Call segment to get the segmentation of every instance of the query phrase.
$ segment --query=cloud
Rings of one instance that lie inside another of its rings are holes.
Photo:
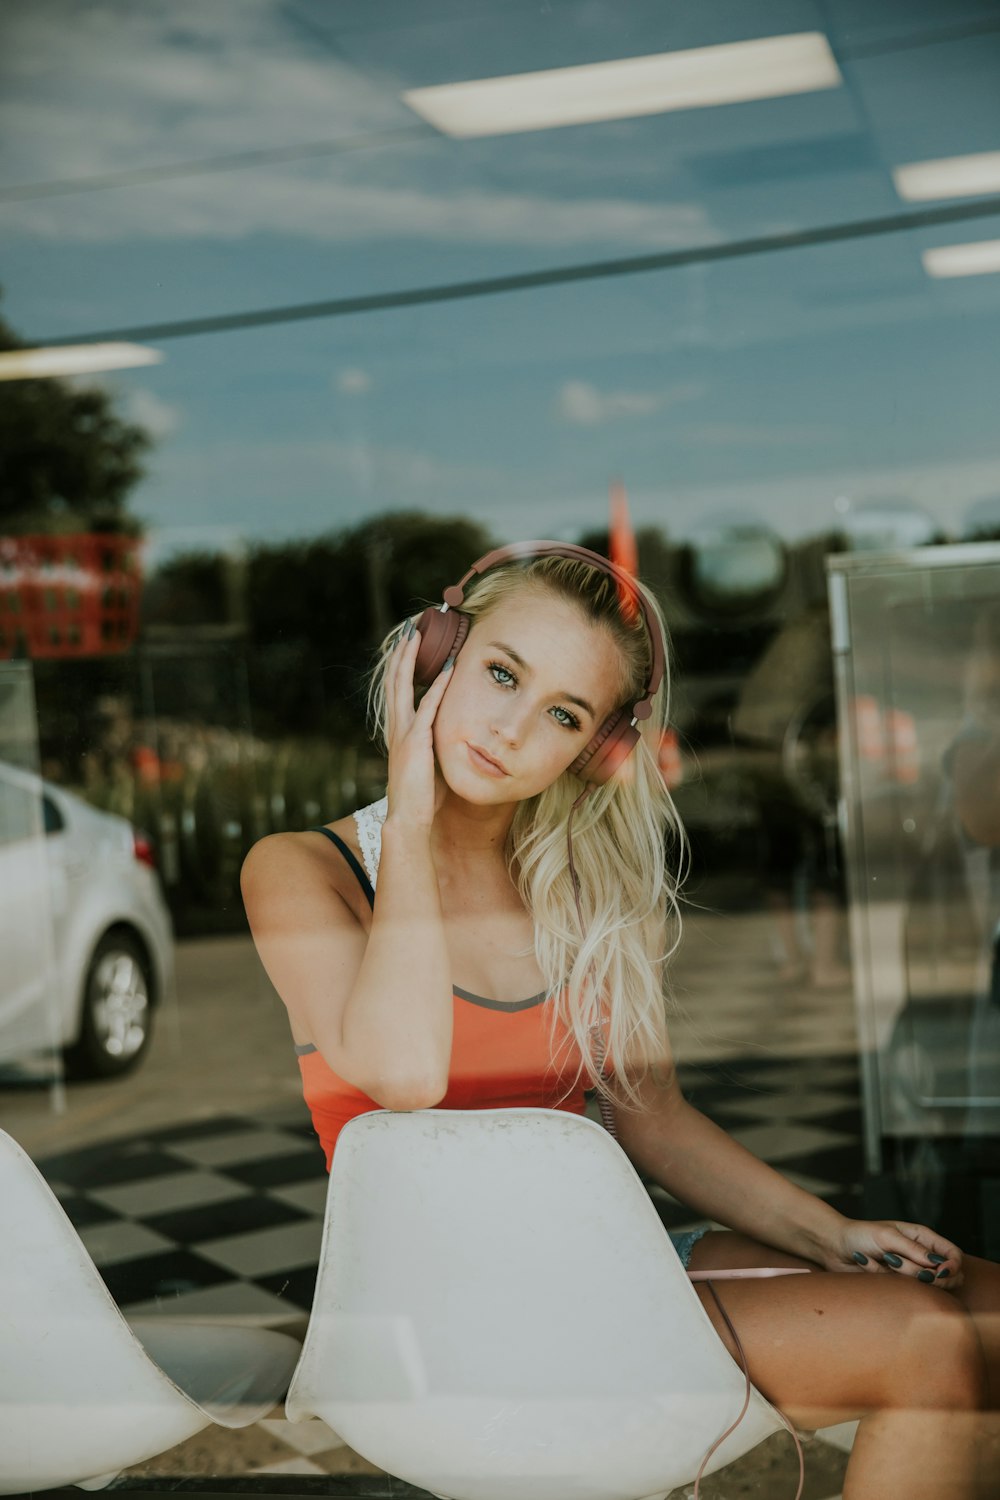
[[[325,439],[306,443],[289,440],[283,444],[222,440],[196,452],[167,445],[136,492],[134,509],[148,525],[150,542],[165,552],[197,546],[200,535],[205,546],[318,535],[388,511],[417,508],[438,516],[461,514],[483,522],[499,542],[541,534],[575,542],[584,530],[607,525],[607,498],[602,485],[576,481],[561,470],[455,462],[421,449]],[[968,506],[1000,485],[998,460],[918,462],[908,466],[812,467],[807,453],[799,449],[801,464],[795,473],[777,475],[748,472],[727,483],[699,483],[673,469],[654,482],[625,474],[634,524],[660,526],[675,542],[691,535],[709,515],[724,515],[771,527],[788,541],[843,525],[837,498],[850,494],[858,501],[890,492],[906,496],[946,530],[960,533]]]
[[[677,440],[693,446],[738,447],[762,448],[795,446],[807,448],[815,444],[826,443],[841,436],[839,428],[818,424],[770,425],[743,423],[704,422],[685,425]]]
[[[48,2],[6,18],[4,55],[5,111],[11,116],[5,132],[5,179],[49,179],[145,167],[227,153],[337,139],[411,123],[409,111],[320,46],[303,44],[272,0],[240,0],[239,6],[205,6],[202,0],[179,0],[140,6]]]
[[[345,395],[352,396],[367,394],[372,388],[373,382],[371,376],[364,370],[357,368],[346,368],[337,373],[335,387],[338,393]]]
[[[125,420],[143,426],[156,442],[174,435],[181,424],[181,408],[168,402],[148,388],[130,385],[123,379],[112,374],[104,375],[85,374],[63,377],[63,383],[79,391],[96,390],[102,392]]]
[[[717,239],[700,207],[673,204],[661,207],[606,197],[561,201],[547,194],[506,194],[476,190],[454,193],[402,183],[385,185],[332,179],[328,172],[316,176],[314,165],[308,173],[271,169],[162,184],[154,189],[131,189],[3,205],[7,233],[42,240],[98,244],[121,240],[189,238],[232,241],[262,232],[335,243],[407,238],[452,244],[575,248],[625,243],[635,249],[660,249]]]
[[[596,426],[623,419],[648,415],[664,410],[673,405],[702,399],[707,392],[707,386],[701,382],[678,383],[661,390],[637,391],[601,391],[591,384],[581,380],[567,381],[558,392],[555,405],[558,418],[571,425]]]
[[[945,532],[960,533],[967,504],[1000,481],[1000,464],[995,460],[916,462],[911,465],[875,464],[855,469],[836,464],[821,470],[810,468],[805,454],[799,471],[784,475],[756,475],[750,472],[738,481],[717,484],[667,483],[660,485],[629,484],[630,511],[635,525],[660,525],[675,541],[693,533],[708,515],[720,514],[771,527],[787,541],[842,528],[844,517],[837,499],[849,494],[859,504],[886,492],[904,496],[915,507],[926,511]]]
[[[188,527],[201,525],[209,515],[214,526],[243,528],[247,536],[300,534],[335,529],[369,512],[416,508],[439,514],[492,505],[511,491],[511,476],[497,467],[452,461],[419,447],[372,445],[361,440],[320,439],[253,442],[224,439],[195,450],[166,445],[135,497],[134,508],[151,526]]]
[[[0,117],[5,184],[44,182],[212,159],[232,153],[326,142],[357,146],[383,132],[413,128],[413,117],[399,101],[397,79],[370,79],[294,29],[272,0],[241,0],[239,7],[212,7],[195,0],[171,0],[170,6],[65,6],[67,25],[52,24],[59,6],[24,7],[5,37]],[[444,243],[542,247],[628,246],[650,250],[717,239],[700,205],[680,203],[662,205],[613,196],[587,196],[589,184],[580,182],[578,194],[554,191],[556,165],[538,169],[536,190],[507,194],[462,184],[453,172],[454,146],[418,135],[395,149],[350,149],[344,154],[111,189],[4,203],[5,233],[62,244],[105,244],[123,240],[198,238],[224,242],[266,232],[333,243],[406,237]]]
[[[124,400],[125,414],[129,420],[145,428],[155,440],[162,440],[175,432],[180,424],[180,409],[168,403],[151,391],[143,388],[134,388],[129,390]]]

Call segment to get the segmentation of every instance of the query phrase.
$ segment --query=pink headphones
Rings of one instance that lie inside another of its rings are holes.
[[[502,563],[539,556],[552,556],[580,560],[605,573],[627,589],[641,612],[652,649],[652,665],[643,696],[630,706],[622,706],[606,719],[568,770],[593,786],[607,782],[631,753],[640,738],[636,722],[651,717],[652,701],[664,674],[665,648],[659,625],[632,577],[597,553],[576,545],[535,541],[495,549],[472,564],[458,584],[444,589],[442,606],[426,608],[416,624],[421,638],[414,674],[415,683],[426,687],[436,678],[448,658],[457,656],[466,641],[472,618],[461,611],[465,589],[471,579]]]

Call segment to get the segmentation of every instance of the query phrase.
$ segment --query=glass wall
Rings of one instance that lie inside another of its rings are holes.
[[[1000,1060],[997,1031],[998,973],[996,720],[998,676],[998,548],[994,543],[830,559],[850,881],[855,990],[864,1081],[867,1155],[873,1171],[892,1166],[916,1205],[930,1201],[938,1217],[945,1182],[964,1184],[965,1197],[980,1198],[990,1225],[996,1213],[994,1162],[1000,1107]]]
[[[366,672],[380,638],[494,545],[537,536],[610,548],[610,502],[667,617],[674,661],[672,726],[660,762],[692,841],[684,933],[671,976],[672,1035],[687,1096],[782,1172],[851,1213],[934,1213],[968,1249],[1000,1255],[991,1101],[1000,1081],[975,1028],[988,1020],[990,912],[954,896],[975,835],[956,830],[948,858],[926,842],[969,714],[965,684],[988,611],[1000,524],[1000,450],[994,398],[1000,330],[1000,12],[993,0],[750,0],[551,0],[547,3],[246,0],[238,6],[42,0],[0,14],[0,719],[4,777],[31,790],[31,878],[4,863],[1,896],[13,947],[0,1006],[0,1121],[54,1186],[112,1294],[128,1315],[189,1316],[301,1331],[312,1301],[326,1184],[284,1013],[251,947],[238,887],[242,859],[262,835],[329,822],[382,796],[386,768],[365,727]],[[150,1459],[134,1480],[370,1472],[363,1456],[281,1424],[221,1437]],[[831,630],[828,572],[851,609],[850,650]],[[654,1185],[652,1199],[668,1228],[700,1222]],[[907,925],[905,903],[920,879],[933,919]],[[985,831],[975,851],[987,894],[992,849]],[[646,59],[648,84],[604,70]],[[891,1100],[879,1068],[901,1057]],[[827,1448],[834,1495],[845,1454]]]

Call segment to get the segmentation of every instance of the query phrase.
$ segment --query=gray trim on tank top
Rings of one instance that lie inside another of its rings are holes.
[[[462,999],[488,1009],[514,1012],[534,1007],[544,1002],[546,998],[545,991],[523,1000],[506,1002],[479,996],[453,984],[453,993]]]
[[[532,1008],[543,1003],[547,997],[545,991],[524,1000],[506,1002],[479,996],[465,990],[455,984],[452,992],[460,998],[469,1002],[491,1010],[511,1012],[517,1012]],[[315,1044],[294,1044],[295,1056],[306,1056],[317,1051]]]

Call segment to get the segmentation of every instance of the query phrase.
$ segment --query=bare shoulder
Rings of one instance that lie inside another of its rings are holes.
[[[367,901],[344,856],[331,841],[315,830],[269,834],[252,846],[244,861],[241,873],[241,887],[250,922],[266,908],[326,898],[327,903],[333,895],[363,926],[368,913]],[[361,861],[356,826],[352,815],[326,824]]]
[[[315,830],[268,835],[251,848],[242,867],[241,885],[246,913],[258,954],[276,990],[288,1010],[296,1042],[319,1044],[325,1036],[333,1057],[339,1044],[329,1038],[358,974],[364,956],[371,919],[367,901],[342,852],[320,832]],[[342,835],[351,833],[349,818],[329,826]]]

